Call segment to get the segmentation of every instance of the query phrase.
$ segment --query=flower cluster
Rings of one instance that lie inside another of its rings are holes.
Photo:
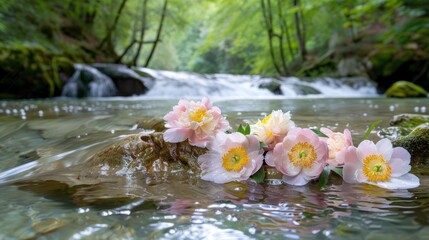
[[[202,179],[218,183],[223,183],[246,180],[256,175],[261,171],[264,162],[269,166],[273,167],[283,174],[282,181],[288,184],[300,186],[306,184],[311,180],[320,178],[323,172],[333,170],[341,175],[346,183],[366,183],[389,189],[405,189],[419,187],[419,178],[409,173],[411,169],[410,162],[411,155],[402,147],[393,147],[389,139],[383,139],[375,143],[365,139],[356,148],[353,144],[351,132],[347,129],[342,133],[325,128],[318,130],[296,127],[289,112],[284,113],[280,110],[273,111],[262,119],[244,129],[241,125],[238,132],[226,133],[230,128],[228,121],[223,117],[219,108],[211,105],[207,97],[198,102],[182,99],[164,118],[167,130],[164,134],[164,141],[176,143],[188,140],[190,145],[207,148],[208,152],[198,157],[198,161],[202,171],[201,175]]]

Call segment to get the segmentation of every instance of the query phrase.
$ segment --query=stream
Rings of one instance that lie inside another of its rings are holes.
[[[118,188],[113,181],[93,186],[61,187],[49,183],[39,186],[14,185],[8,183],[33,174],[37,171],[48,171],[51,164],[59,163],[69,166],[76,165],[88,156],[116,142],[125,135],[151,130],[176,103],[178,99],[151,99],[149,91],[146,97],[95,99],[69,99],[6,101],[0,102],[0,217],[0,239],[198,239],[411,239],[426,239],[429,234],[429,176],[416,172],[422,184],[419,188],[407,190],[388,190],[368,185],[351,185],[332,175],[326,188],[320,191],[314,182],[302,187],[295,187],[272,182],[257,184],[250,181],[220,185],[198,179],[188,179],[183,173],[148,176],[144,179],[130,179],[126,189]],[[292,118],[299,127],[328,127],[340,132],[346,127],[351,130],[355,144],[359,142],[368,126],[380,119],[384,121],[371,134],[370,139],[378,140],[377,131],[382,127],[387,127],[393,115],[401,113],[427,113],[429,99],[388,99],[380,97],[334,98],[228,98],[213,96],[213,104],[220,107],[235,129],[242,122],[254,122],[273,110],[280,109],[291,112]],[[116,198],[117,193],[127,193],[121,198]]]

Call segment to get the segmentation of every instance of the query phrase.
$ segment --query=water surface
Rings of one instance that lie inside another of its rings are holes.
[[[68,187],[48,182],[44,185],[30,187],[6,184],[0,185],[0,239],[143,239],[315,239],[426,239],[429,233],[429,177],[420,173],[421,187],[409,190],[387,190],[367,185],[349,185],[333,175],[326,189],[319,190],[315,182],[303,187],[292,187],[273,181],[260,184],[249,182],[219,185],[189,177],[180,172],[172,175],[160,174],[147,175],[143,178],[131,179],[126,189],[120,189],[112,182],[91,186]],[[42,169],[56,163],[71,165],[77,164],[95,152],[118,141],[125,135],[153,129],[177,101],[173,100],[58,100],[51,101],[34,101],[0,102],[0,183],[14,180],[33,174],[34,169]],[[382,119],[381,127],[386,127],[393,115],[400,113],[425,113],[429,107],[429,100],[399,100],[376,98],[372,99],[331,99],[215,100],[213,104],[220,107],[234,127],[243,122],[253,122],[274,110],[291,111],[293,120],[300,127],[328,127],[340,132],[346,127],[352,130],[354,140],[357,144],[368,126],[377,120]],[[375,130],[370,139],[378,140]],[[121,198],[115,196],[119,192],[124,193]]]

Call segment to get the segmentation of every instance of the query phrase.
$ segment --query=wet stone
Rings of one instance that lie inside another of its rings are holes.
[[[65,225],[64,221],[55,219],[48,219],[46,220],[40,221],[33,223],[32,228],[39,234],[46,234],[54,231],[64,226]]]

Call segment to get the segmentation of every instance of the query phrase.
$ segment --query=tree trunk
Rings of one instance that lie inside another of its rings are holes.
[[[274,34],[272,24],[272,16],[270,0],[267,0],[268,10],[267,9],[265,5],[265,0],[261,0],[261,7],[266,28],[268,36],[269,44],[270,55],[274,66],[278,74],[282,75],[282,72],[276,61],[273,46],[273,38]]]
[[[301,31],[301,25],[300,21],[303,21],[300,18],[299,10],[294,13],[295,25],[296,33],[299,46],[300,50],[300,53],[302,60],[305,60],[306,54],[305,39],[303,38],[303,34]],[[299,0],[293,0],[294,6],[294,7],[298,8],[300,7]]]
[[[136,42],[136,41],[134,38],[130,43],[125,49],[123,53],[115,60],[115,63],[121,63],[122,61],[122,60],[128,52],[133,46]]]
[[[122,0],[121,4],[117,12],[112,26],[107,30],[107,34],[106,35],[98,47],[98,49],[101,49],[106,43],[111,44],[112,36],[112,35],[115,30],[120,17],[123,10],[127,1],[128,0]]]
[[[158,42],[160,41],[160,37],[164,21],[167,9],[168,1],[169,0],[165,0],[164,3],[162,11],[162,13],[159,26],[157,32],[156,38],[154,43],[153,44],[150,52],[145,64],[144,63],[144,67],[148,67],[149,64],[152,58]]]
[[[147,13],[146,8],[147,10],[147,4],[148,0],[144,0],[143,5],[143,14],[141,24],[141,28],[140,32],[139,43],[136,54],[135,55],[130,65],[137,66],[139,56],[142,49],[144,38],[146,27],[146,17]]]
[[[279,10],[280,16],[279,14],[281,28],[284,32],[286,36],[287,43],[289,52],[291,57],[291,59],[293,59],[295,55],[295,53],[293,50],[291,42],[291,38],[288,27],[287,18],[285,17],[283,17],[283,15],[281,11],[283,10],[282,0],[278,0],[278,4]]]
[[[280,0],[278,0],[277,3],[278,16],[280,27],[280,33],[278,39],[279,40],[280,54],[283,70],[283,75],[288,75],[289,73],[287,66],[287,60],[284,52],[283,39],[285,32],[282,22],[283,17],[281,12],[282,10]]]

